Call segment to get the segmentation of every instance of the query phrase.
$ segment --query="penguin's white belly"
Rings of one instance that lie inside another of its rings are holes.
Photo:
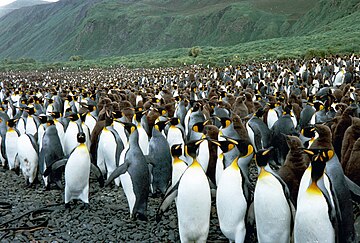
[[[26,130],[25,126],[26,126],[25,122],[23,118],[20,118],[18,121],[17,125],[16,126],[16,127],[20,133],[20,134],[24,134]]]
[[[181,161],[179,162],[173,163],[172,178],[172,186],[175,186],[178,181],[186,169],[187,167],[186,163]]]
[[[9,169],[11,169],[15,168],[15,158],[17,154],[17,144],[18,136],[16,132],[14,131],[9,131],[6,133],[5,146],[6,150],[6,154],[8,161],[9,165]]]
[[[173,145],[178,144],[184,144],[183,136],[181,130],[177,128],[172,128],[170,127],[168,131],[167,138],[167,139],[170,149]]]
[[[116,166],[116,142],[111,132],[103,130],[103,131],[100,138],[98,146],[98,153],[102,153],[106,166],[107,169],[109,174],[111,174],[111,172],[115,170]]]
[[[85,123],[88,127],[90,131],[90,135],[91,134],[96,124],[96,119],[89,114],[87,114],[86,118]]]
[[[17,148],[18,152],[18,157],[21,169],[25,178],[30,180],[29,181],[31,184],[34,180],[36,175],[38,164],[38,155],[36,151],[33,147],[31,142],[29,138],[25,133],[18,138],[18,144]]]
[[[65,155],[66,155],[70,154],[73,149],[77,146],[78,146],[77,138],[78,128],[77,124],[71,121],[65,133],[64,140],[64,151]]]
[[[211,203],[211,197],[209,184],[201,166],[196,166],[193,168],[189,168],[184,174],[179,184],[177,202],[177,209],[179,229],[180,237],[182,242],[204,240],[206,241],[209,230]]]
[[[224,156],[220,149],[218,149],[218,153],[219,155],[217,159],[216,165],[215,172],[216,185],[218,185],[219,182],[224,169],[224,165],[223,162]]]
[[[90,169],[90,155],[86,148],[77,147],[71,155],[65,167],[65,186],[71,196],[71,199],[77,198],[83,193],[84,189],[88,189]]]
[[[120,175],[121,184],[127,199],[130,213],[130,215],[132,215],[134,207],[136,201],[136,197],[134,191],[132,180],[130,174],[127,172],[122,175]]]
[[[148,153],[149,141],[148,136],[146,132],[143,127],[138,127],[139,139],[139,145],[144,155],[148,155]]]
[[[30,115],[27,119],[26,128],[26,133],[28,134],[35,135],[37,132],[37,127],[35,122],[32,116],[31,118]]]
[[[198,153],[197,160],[200,164],[205,172],[206,172],[208,167],[210,155],[209,152],[208,141],[202,141],[200,145],[198,151],[199,151]]]
[[[274,124],[278,119],[278,117],[277,112],[273,109],[269,109],[267,116],[267,124],[269,129],[271,129]]]
[[[335,232],[330,221],[328,212],[328,208],[327,203],[323,195],[315,195],[307,193],[304,193],[297,206],[297,210],[295,220],[294,231],[294,235],[295,243],[317,242],[321,242],[331,243],[335,242]]]
[[[217,210],[220,226],[222,232],[229,240],[242,242],[244,239],[246,231],[244,219],[246,212],[247,208],[247,204],[246,200],[244,196],[242,185],[242,179],[239,169],[236,170],[229,166],[223,172],[218,184],[217,190],[216,201]]]
[[[115,122],[113,128],[114,126],[114,128],[117,132],[120,137],[121,140],[124,146],[126,145],[128,140],[126,135],[124,127],[117,122]]]
[[[267,175],[257,181],[254,194],[254,207],[256,224],[258,241],[266,243],[269,242],[288,243],[290,242],[291,222],[291,212],[286,198],[283,191],[283,188],[279,181],[272,175]]]

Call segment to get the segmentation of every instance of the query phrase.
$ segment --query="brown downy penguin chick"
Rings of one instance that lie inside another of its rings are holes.
[[[360,138],[358,138],[354,144],[352,149],[351,152],[350,157],[346,165],[345,170],[345,175],[346,175],[354,182],[358,185],[360,186]]]
[[[315,124],[315,126],[316,130],[319,135],[319,137],[311,144],[310,149],[314,148],[315,149],[334,149],[332,143],[332,136],[330,128],[328,126],[321,124]]]
[[[235,102],[232,107],[232,109],[233,113],[237,115],[241,118],[242,118],[246,117],[249,113],[248,109],[244,102],[245,100],[245,98],[241,96],[237,97]]]
[[[250,142],[250,139],[247,131],[246,128],[242,122],[241,118],[237,115],[233,113],[231,116],[231,117],[235,131],[238,133],[242,140],[245,140]]]
[[[309,156],[304,152],[304,148],[301,141],[298,137],[294,136],[290,136],[286,136],[286,141],[290,149],[288,153],[284,164],[278,171],[279,176],[282,178],[287,185],[290,191],[291,199],[295,206],[296,206],[299,187],[301,179],[310,162]]]
[[[236,99],[234,95],[232,94],[228,94],[227,97],[228,102],[232,107],[233,105],[234,104]]]
[[[255,108],[253,102],[251,93],[247,92],[245,92],[245,105],[247,106],[248,110],[248,115],[249,113],[253,113],[255,112]]]
[[[345,110],[342,115],[336,127],[335,127],[332,140],[335,152],[337,154],[338,158],[341,158],[341,151],[343,139],[346,129],[351,126],[352,122],[352,118],[351,116],[357,108],[354,106],[350,106],[345,109]]]
[[[217,145],[211,142],[209,144],[209,148],[210,154],[208,166],[206,173],[206,174],[215,185],[216,183],[215,176],[217,157],[218,157],[217,152]],[[212,139],[217,140],[218,136],[219,130],[216,126],[212,125],[206,125],[204,128],[204,134],[211,138]]]
[[[347,167],[346,165],[348,162],[350,158],[354,144],[356,141],[360,136],[360,118],[354,117],[352,119],[352,125],[347,129],[346,129],[343,140],[341,152],[341,161],[343,169]]]

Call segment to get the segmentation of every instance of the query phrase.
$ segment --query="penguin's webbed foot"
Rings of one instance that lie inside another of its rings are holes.
[[[140,219],[138,220],[142,221],[148,221],[148,218],[142,213],[138,212],[134,214],[133,219],[134,220]]]

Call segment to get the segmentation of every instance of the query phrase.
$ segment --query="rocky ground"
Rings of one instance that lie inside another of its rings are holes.
[[[63,194],[62,190],[53,189],[48,191],[44,190],[42,185],[37,185],[33,188],[25,188],[25,183],[22,176],[18,176],[13,172],[0,169],[0,181],[1,185],[0,196],[0,202],[4,204],[11,203],[11,208],[4,206],[0,210],[0,241],[21,242],[37,241],[56,242],[87,242],[91,241],[96,242],[102,241],[111,242],[179,242],[179,237],[175,204],[163,215],[161,222],[157,223],[155,219],[157,209],[161,202],[161,198],[150,198],[148,208],[148,222],[130,220],[126,198],[122,188],[110,188],[112,187],[101,188],[95,179],[90,179],[90,209],[84,209],[82,203],[72,204],[70,210],[65,208],[63,204]],[[23,217],[3,226],[4,223],[21,215],[29,211],[45,207],[53,211],[42,213],[49,218],[46,227],[40,227],[35,229],[23,230],[4,230],[4,228],[15,228],[34,225],[39,222],[31,222],[29,215]],[[213,202],[208,242],[228,242],[221,232],[219,226],[216,214],[215,205]]]
[[[17,175],[13,172],[0,168],[0,175],[1,188],[0,193],[0,242],[27,242],[31,241],[52,242],[98,242],[102,241],[109,242],[180,242],[179,237],[175,204],[163,215],[161,222],[157,223],[155,219],[157,209],[161,202],[161,198],[149,198],[148,213],[148,222],[132,221],[129,217],[127,201],[122,188],[106,187],[102,189],[94,178],[90,178],[90,209],[84,209],[81,202],[72,204],[70,209],[65,209],[63,202],[63,190],[52,189],[47,191],[39,184],[31,188],[26,188],[23,177]],[[229,242],[221,232],[216,214],[215,203],[213,202],[212,207],[210,227],[208,242]],[[25,215],[19,219],[15,219],[30,211],[42,208],[49,210],[35,215]],[[245,241],[249,243],[256,242],[256,236],[251,232]],[[250,168],[250,176],[253,183],[256,179],[254,164]],[[48,221],[36,228],[27,228],[27,227],[41,224],[47,217]],[[355,209],[357,216],[359,211],[359,205],[355,203]],[[41,218],[37,221],[31,218],[36,218],[42,215],[46,218]],[[7,224],[3,224],[14,219],[16,220]],[[360,223],[356,222],[357,229]],[[21,229],[18,227],[26,227]]]

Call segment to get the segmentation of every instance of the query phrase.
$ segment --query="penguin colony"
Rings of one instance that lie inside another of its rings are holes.
[[[360,193],[360,120],[359,116],[360,70],[360,58],[353,55],[323,59],[280,61],[214,68],[200,66],[130,70],[123,68],[112,70],[31,74],[7,73],[0,76],[1,86],[0,136],[2,166],[23,175],[27,187],[39,182],[48,189],[56,187],[64,191],[65,207],[71,207],[73,199],[80,200],[89,207],[89,178],[91,171],[98,177],[101,186],[122,187],[127,198],[130,216],[133,220],[154,220],[147,217],[148,196],[163,198],[156,219],[161,220],[162,214],[174,202],[176,206],[180,238],[181,242],[206,242],[209,230],[211,203],[215,202],[221,232],[232,242],[244,242],[246,234],[256,228],[258,242],[357,242],[354,226],[354,218],[351,200],[358,200]],[[249,163],[255,163],[258,169],[257,184],[250,184]]]

